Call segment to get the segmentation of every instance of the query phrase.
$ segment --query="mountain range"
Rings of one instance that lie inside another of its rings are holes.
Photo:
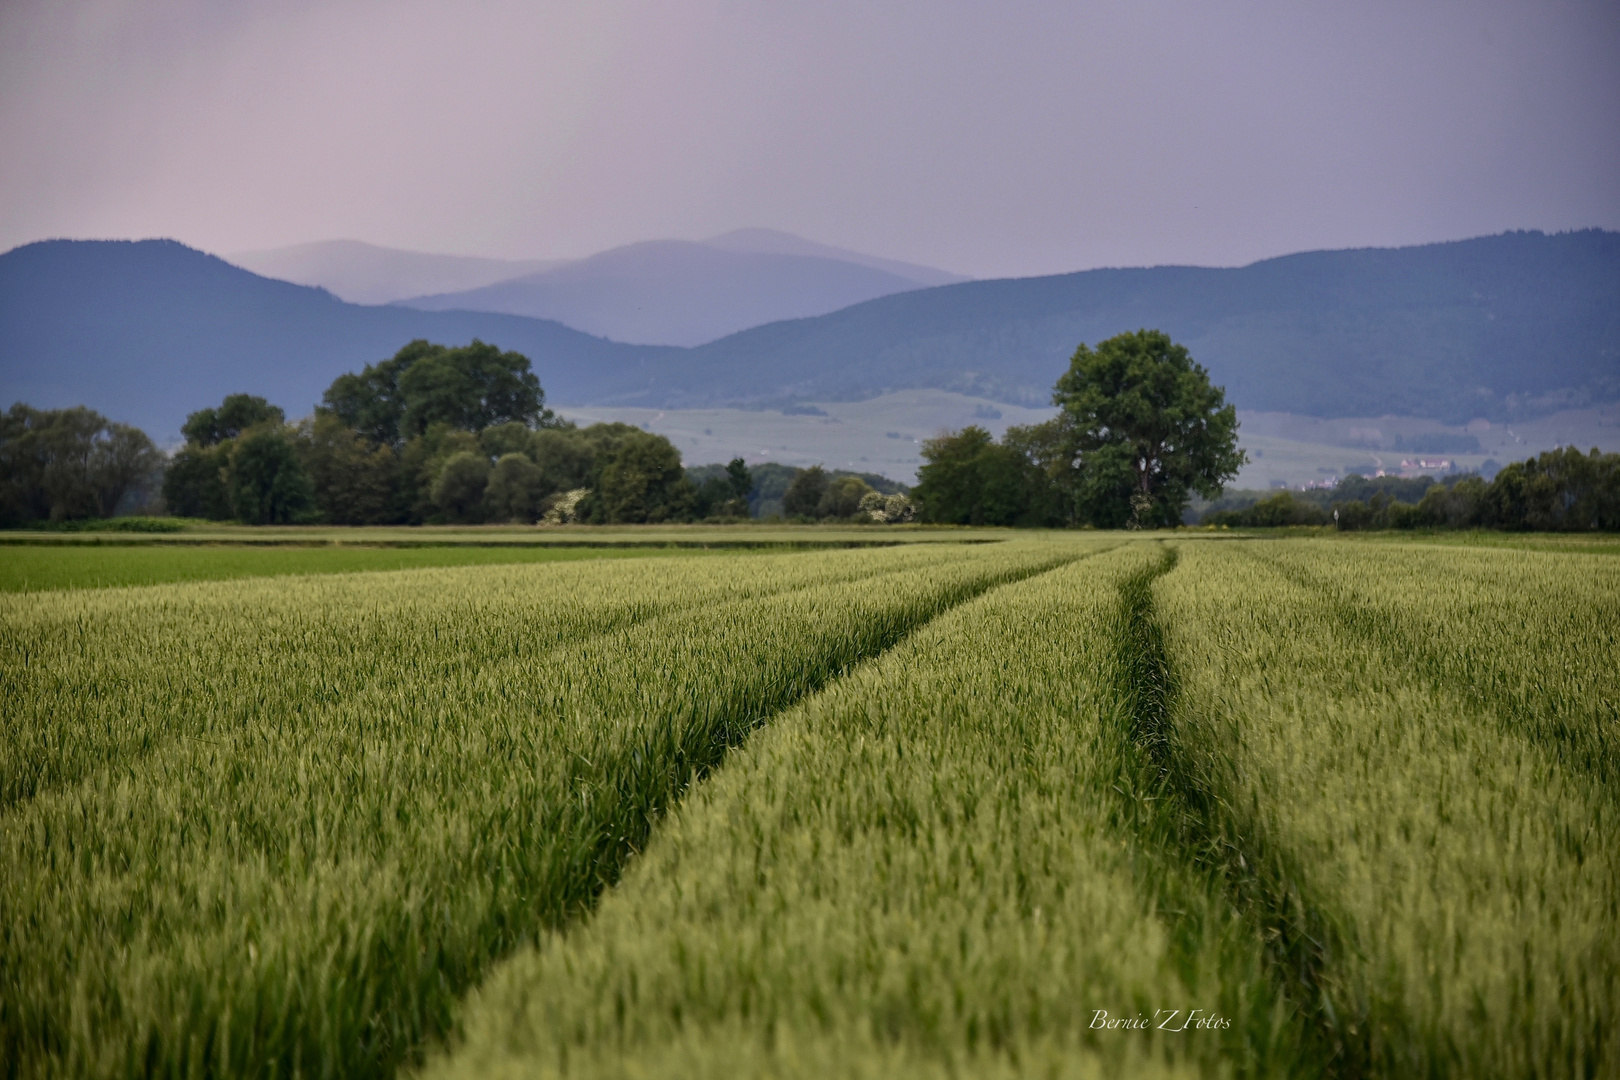
[[[1047,277],[963,282],[883,296],[816,317],[773,322],[691,348],[625,344],[580,332],[554,321],[509,314],[348,304],[323,289],[270,280],[171,241],[47,241],[0,254],[0,398],[49,407],[82,403],[168,438],[187,413],[237,390],[263,394],[295,415],[308,411],[334,376],[389,355],[416,336],[455,345],[476,336],[530,356],[553,403],[780,408],[797,402],[862,399],[900,388],[940,388],[1016,404],[1043,404],[1076,345],[1144,326],[1162,328],[1190,349],[1239,407],[1325,417],[1393,414],[1457,420],[1511,418],[1620,396],[1620,233],[1589,230],[1562,234],[1519,233],[1407,248],[1311,252],[1229,269],[1182,267],[1095,270]]]
[[[343,300],[358,304],[384,304],[416,296],[474,289],[564,265],[567,260],[545,259],[510,260],[426,253],[382,247],[352,240],[318,241],[274,249],[238,252],[226,256],[229,262],[265,277],[324,288]]]
[[[438,255],[384,248],[352,241],[331,241],[228,256],[231,262],[265,276],[325,288],[342,299],[357,303],[394,303],[423,310],[474,310],[552,319],[582,331],[625,343],[694,346],[768,322],[825,314],[862,301],[909,290],[968,280],[961,275],[815,243],[781,231],[754,228],[736,230],[703,242],[662,240],[630,244],[578,260],[501,260]]]

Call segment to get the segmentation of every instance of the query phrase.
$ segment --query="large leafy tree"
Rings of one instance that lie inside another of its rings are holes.
[[[304,517],[314,506],[314,491],[292,431],[278,423],[264,423],[244,431],[231,442],[229,451],[228,488],[231,504],[237,518],[246,523],[259,525],[291,523]]]
[[[188,443],[201,448],[212,447],[231,440],[250,428],[266,423],[281,424],[286,420],[282,409],[269,403],[265,398],[246,394],[232,394],[225,397],[219,407],[202,409],[189,414],[181,430]]]
[[[1236,410],[1225,402],[1223,389],[1212,385],[1206,370],[1192,360],[1187,350],[1157,330],[1141,330],[1112,337],[1092,349],[1081,343],[1056,385],[1053,402],[1063,410],[1072,468],[1079,471],[1076,489],[1096,489],[1097,494],[1121,490],[1120,480],[1129,480],[1128,523],[1135,527],[1177,524],[1192,491],[1213,499],[1247,459],[1238,447]]]
[[[988,431],[975,425],[925,441],[921,450],[925,463],[919,471],[919,481],[914,493],[922,508],[922,519],[929,522],[974,525],[1021,525],[1044,524],[1042,491],[1045,479],[1018,445],[996,443]]]
[[[680,520],[688,516],[695,493],[693,486],[685,477],[679,454],[666,437],[632,429],[630,433],[617,440],[611,452],[597,460],[589,509],[589,520],[598,523],[635,523]]]
[[[336,379],[323,396],[324,407],[373,443],[393,445],[424,432],[435,423],[461,430],[478,431],[512,421],[531,428],[555,423],[555,416],[545,406],[545,395],[527,357],[475,340],[467,346],[452,348],[422,340],[412,341],[390,359]]]
[[[150,439],[139,429],[112,422],[83,406],[59,410],[38,410],[19,402],[0,415],[0,520],[16,523],[44,519],[58,520],[113,515],[128,492],[139,489],[163,461]]]

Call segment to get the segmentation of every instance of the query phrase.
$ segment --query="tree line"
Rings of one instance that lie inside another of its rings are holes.
[[[975,425],[924,442],[917,486],[912,491],[874,475],[767,464],[750,469],[743,460],[686,470],[668,438],[623,423],[576,426],[553,414],[527,357],[476,340],[459,348],[413,340],[392,357],[334,379],[312,416],[295,422],[263,398],[238,393],[187,417],[185,444],[167,461],[142,432],[82,408],[44,412],[19,403],[0,418],[0,524],[110,516],[159,488],[170,515],[257,524],[326,523],[356,525],[511,522],[657,523],[781,516],[796,521],[902,522],[1031,527],[1147,528],[1179,526],[1194,496],[1215,500],[1247,459],[1237,444],[1237,413],[1186,350],[1160,331],[1141,330],[1077,349],[1052,392],[1058,415],[1043,424],[1008,428],[1000,440]],[[1247,526],[1335,524],[1341,529],[1435,527],[1576,529],[1620,527],[1620,455],[1565,449],[1504,468],[1489,484],[1479,477],[1420,482],[1346,477],[1331,504],[1281,493],[1242,509],[1208,514],[1208,523]]]
[[[478,341],[456,349],[418,340],[388,359],[334,379],[313,416],[294,425],[263,399],[233,394],[217,408],[193,413],[182,430],[187,440],[169,468],[162,490],[171,514],[260,524],[306,522],[360,525],[443,523],[532,522],[542,519],[604,523],[644,523],[746,516],[750,476],[740,458],[699,485],[686,477],[678,453],[668,439],[627,424],[598,424],[580,428],[554,416],[527,357]]]
[[[1186,350],[1160,331],[1143,330],[1115,336],[1091,348],[1082,343],[1053,389],[1058,415],[1043,424],[1008,428],[999,442],[977,425],[924,442],[916,495],[923,521],[972,525],[1121,528],[1172,527],[1179,524],[1193,494],[1214,499],[1247,459],[1237,445],[1237,413]]]
[[[1311,501],[1284,490],[1244,508],[1212,512],[1202,517],[1202,523],[1235,527],[1334,526],[1341,530],[1438,528],[1443,529],[1488,528],[1515,531],[1620,531],[1620,453],[1584,452],[1566,446],[1502,468],[1490,481],[1469,473],[1436,482],[1431,476],[1385,483],[1353,474],[1345,478],[1325,501]]]
[[[137,428],[112,422],[85,407],[42,411],[18,402],[0,416],[0,525],[16,525],[38,521],[56,521],[115,516],[130,500],[139,500],[159,477],[164,459],[147,435]]]
[[[388,359],[334,379],[312,416],[295,422],[262,397],[238,393],[186,417],[183,446],[166,460],[144,433],[83,408],[41,411],[19,403],[0,418],[0,524],[83,520],[140,507],[160,492],[166,513],[182,517],[261,524],[323,523],[361,525],[556,521],[602,523],[722,521],[774,513],[800,520],[901,521],[912,516],[901,487],[879,476],[766,464],[751,471],[742,459],[686,471],[668,438],[623,423],[580,427],[554,416],[528,358],[479,341],[455,349],[418,340]]]

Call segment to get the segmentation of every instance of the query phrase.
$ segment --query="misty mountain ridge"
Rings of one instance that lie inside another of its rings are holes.
[[[848,249],[817,243],[789,233],[765,228],[751,227],[734,230],[705,241],[708,246],[745,253],[795,255],[839,260],[890,273],[924,286],[952,284],[973,280],[967,276],[913,263],[877,257]]]
[[[767,322],[827,313],[860,301],[905,290],[970,280],[945,271],[821,244],[778,230],[745,227],[701,242],[659,241],[628,245],[582,259],[510,260],[434,254],[388,248],[350,240],[325,241],[228,255],[226,260],[263,276],[326,289],[341,299],[360,304],[399,304],[426,310],[476,310],[554,319],[576,329],[628,343],[694,345]]]
[[[187,414],[239,391],[264,396],[294,416],[308,413],[335,376],[387,357],[415,337],[459,345],[477,337],[529,355],[549,395],[585,400],[639,384],[638,367],[680,351],[623,345],[594,338],[552,322],[488,313],[438,313],[345,303],[324,289],[268,279],[171,240],[137,241],[49,241],[25,245],[0,256],[0,399],[50,408],[84,404],[113,418],[142,427],[161,441],[174,438]]]
[[[0,254],[0,397],[49,408],[81,403],[167,438],[187,413],[237,391],[263,394],[295,416],[307,412],[335,376],[387,357],[413,337],[460,345],[475,336],[530,356],[552,402],[573,405],[778,408],[800,401],[861,400],[904,388],[946,389],[1015,404],[1044,404],[1075,346],[1141,327],[1158,327],[1189,348],[1240,408],[1324,417],[1406,415],[1448,420],[1505,419],[1620,397],[1620,233],[1592,230],[1554,235],[1519,233],[1410,248],[1312,252],[1229,269],[1182,267],[1091,271],[1046,277],[960,283],[887,295],[820,316],[759,326],[694,348],[639,346],[604,340],[550,321],[498,313],[351,305],[319,289],[269,280],[172,241],[47,241]]]
[[[969,282],[886,297],[814,319],[756,327],[689,352],[688,392],[661,386],[619,399],[621,404],[768,406],[791,400],[850,400],[900,388],[929,387],[1020,404],[1044,404],[1075,346],[1143,327],[1161,328],[1189,350],[1240,408],[1318,416],[1413,415],[1463,423],[1478,416],[1495,420],[1620,399],[1620,234],[1596,229],[1550,235],[1522,232],[1422,246],[1310,252],[1269,259],[1238,268],[1165,267],[1093,270],[1054,276]]]
[[[566,260],[525,259],[512,260],[436,254],[381,247],[354,240],[329,240],[264,250],[239,252],[225,256],[229,262],[261,276],[325,289],[341,299],[356,304],[384,304],[419,295],[472,289],[562,265]]]
[[[468,291],[403,300],[401,305],[424,310],[474,310],[552,319],[584,332],[627,343],[696,346],[766,323],[826,314],[863,301],[925,287],[921,282],[885,270],[825,256],[754,251],[690,241],[654,240],[623,246],[556,268]]]

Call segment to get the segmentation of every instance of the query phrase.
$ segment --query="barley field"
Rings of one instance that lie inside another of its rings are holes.
[[[0,593],[0,1072],[4,1077],[1449,1076],[1620,1076],[1620,798],[1620,561],[1609,547],[1320,536],[894,533],[926,542],[830,550],[758,550],[742,530],[705,551],[639,550],[598,557],[365,549],[322,554],[167,547],[125,560],[119,582],[84,577],[100,555],[69,545],[27,548],[34,584]]]

